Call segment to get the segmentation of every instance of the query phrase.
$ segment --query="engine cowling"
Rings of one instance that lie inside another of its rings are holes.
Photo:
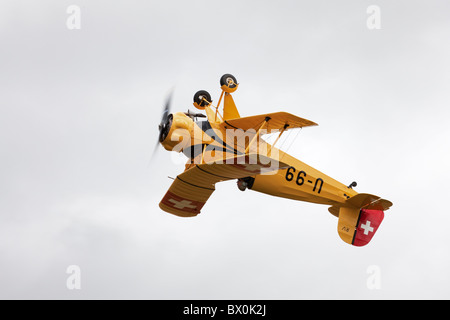
[[[171,151],[182,152],[186,148],[190,147],[191,143],[191,135],[193,128],[194,123],[191,118],[180,112],[168,115],[166,122],[161,129],[160,138],[160,142],[166,150]]]

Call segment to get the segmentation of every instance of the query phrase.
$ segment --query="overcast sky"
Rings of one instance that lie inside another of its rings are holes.
[[[399,1],[236,1],[16,1],[0,0],[0,298],[89,299],[99,298],[178,299],[450,299],[450,210],[445,200],[449,198],[450,4],[447,0]],[[287,152],[343,183],[359,182],[355,191],[376,194],[394,203],[370,245],[358,249],[339,240],[336,218],[324,206],[272,197],[252,191],[239,192],[234,181],[220,183],[198,217],[184,220],[161,211],[158,205],[173,180],[169,180],[184,170],[184,162],[162,149],[148,165],[158,135],[157,126],[167,93],[174,87],[173,111],[192,109],[192,96],[199,89],[209,90],[216,102],[220,94],[219,77],[231,72],[241,84],[233,97],[242,116],[279,111],[286,111],[317,122],[319,126],[302,130]],[[68,290],[66,268],[76,264],[81,270],[81,290]],[[368,6],[375,5],[380,9],[381,29],[368,29]],[[68,29],[71,21],[70,4],[80,7],[79,29]],[[371,290],[366,286],[374,266],[378,269],[381,287]]]

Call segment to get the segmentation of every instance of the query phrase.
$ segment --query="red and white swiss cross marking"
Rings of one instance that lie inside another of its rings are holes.
[[[170,207],[181,210],[185,211],[194,212],[199,212],[202,207],[203,207],[204,203],[198,201],[186,199],[176,195],[172,192],[168,191],[162,200],[162,203]]]
[[[384,218],[384,212],[380,210],[374,210],[362,209],[360,213],[359,223],[357,227],[353,242],[353,245],[358,246],[363,246],[369,243],[380,225]]]

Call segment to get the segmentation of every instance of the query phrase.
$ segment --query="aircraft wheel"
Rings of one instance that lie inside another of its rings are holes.
[[[237,90],[238,84],[236,79],[233,75],[229,74],[224,74],[220,79],[220,83],[221,87],[224,91],[229,93],[233,92]]]
[[[248,185],[244,180],[240,179],[238,179],[237,184],[239,190],[241,191],[245,191],[247,189]]]
[[[193,99],[194,103],[194,106],[202,110],[212,102],[211,96],[208,92],[204,90],[201,90],[196,93],[195,94]]]

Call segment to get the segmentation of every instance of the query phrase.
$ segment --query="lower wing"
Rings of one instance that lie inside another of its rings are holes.
[[[258,175],[261,174],[268,174],[288,166],[288,165],[272,158],[256,154],[249,154],[231,157],[219,163],[216,162],[193,165],[184,171],[182,174],[178,175],[161,201],[159,205],[162,210],[175,215],[183,217],[192,217],[198,215],[205,204],[215,189],[215,184],[218,182]],[[275,166],[271,165],[274,163],[278,164]]]

